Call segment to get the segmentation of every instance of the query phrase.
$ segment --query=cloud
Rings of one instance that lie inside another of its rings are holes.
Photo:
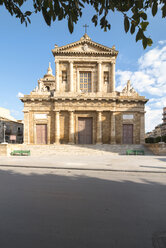
[[[17,110],[12,109],[11,111],[10,109],[11,114],[15,116],[17,116],[21,113]]]
[[[146,112],[147,110],[146,119],[146,131],[151,131],[157,124],[162,123],[162,110],[165,105],[166,107],[166,40],[162,40],[164,41],[159,41],[157,46],[151,49],[138,59],[138,69],[135,71],[128,71],[130,70],[125,71],[119,70],[116,72],[117,86],[118,91],[122,90],[128,79],[130,79],[133,86],[141,95],[144,95],[151,100],[146,104]]]
[[[146,112],[145,117],[146,127],[146,131],[151,131],[155,128],[154,127],[161,123],[162,115],[162,109],[154,109],[147,105],[146,104],[145,110]]]
[[[166,44],[166,40],[165,40],[158,41],[159,44],[162,45]]]
[[[19,92],[18,91],[17,97],[23,97],[25,95],[23,93]]]

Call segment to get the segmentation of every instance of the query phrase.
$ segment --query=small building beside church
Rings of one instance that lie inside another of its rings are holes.
[[[116,91],[115,84],[115,66],[118,53],[114,45],[110,48],[92,41],[90,37],[85,33],[83,37],[78,41],[60,47],[56,45],[52,51],[55,61],[55,76],[53,75],[50,63],[47,73],[38,81],[38,85],[30,94],[20,98],[24,105],[24,143],[29,144],[103,144],[144,144],[145,124],[144,118],[145,112],[144,107],[147,100],[144,96],[140,96],[132,87],[130,81],[128,81],[125,88],[120,92]]]
[[[5,143],[3,142],[12,143],[23,143],[23,124],[22,120],[17,120],[12,116],[11,115],[9,110],[4,108],[0,107],[0,143]]]

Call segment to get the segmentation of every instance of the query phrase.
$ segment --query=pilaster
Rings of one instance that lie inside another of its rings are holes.
[[[111,64],[111,92],[115,92],[115,63],[114,60]]]
[[[69,144],[74,144],[74,111],[69,111]]]
[[[113,111],[111,114],[111,126],[110,131],[111,129],[110,138],[110,143],[112,144],[116,144],[115,129],[115,114]]]
[[[60,113],[61,112],[57,111],[55,113],[55,143],[58,144],[60,143]]]
[[[102,144],[102,112],[101,111],[97,111],[97,138],[96,143],[98,144]]]
[[[102,64],[100,60],[98,63],[98,84],[97,91],[100,92],[101,92],[102,88]]]
[[[56,91],[59,91],[59,61],[55,61],[56,69],[55,67],[56,75]]]
[[[73,92],[74,88],[73,83],[73,61],[71,61],[69,62],[70,66],[70,84],[69,91],[72,92]]]
[[[29,112],[24,112],[24,144],[29,144]]]
[[[145,120],[144,113],[140,113],[140,144],[144,144],[145,142]]]

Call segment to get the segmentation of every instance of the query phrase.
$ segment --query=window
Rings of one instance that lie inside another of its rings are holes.
[[[91,92],[91,72],[80,72],[80,88],[81,92]]]
[[[62,71],[62,83],[67,83],[67,71]]]
[[[46,86],[48,92],[49,90],[50,92],[50,87],[48,86]]]
[[[105,71],[104,74],[104,83],[109,83],[109,72]]]

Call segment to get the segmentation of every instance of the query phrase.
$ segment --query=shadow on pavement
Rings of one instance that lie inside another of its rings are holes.
[[[92,173],[86,174],[83,172],[72,174],[70,170],[60,174],[58,171],[48,170],[44,172],[40,170],[32,170],[23,169],[18,172],[13,169],[8,170],[0,170],[0,247],[5,248],[56,248],[102,248],[100,247],[108,248],[112,247],[119,248],[129,247],[138,248],[152,248],[152,234],[156,232],[166,230],[166,195],[165,176],[162,175],[147,179],[143,174],[132,176],[121,173],[117,174],[109,173]]]

